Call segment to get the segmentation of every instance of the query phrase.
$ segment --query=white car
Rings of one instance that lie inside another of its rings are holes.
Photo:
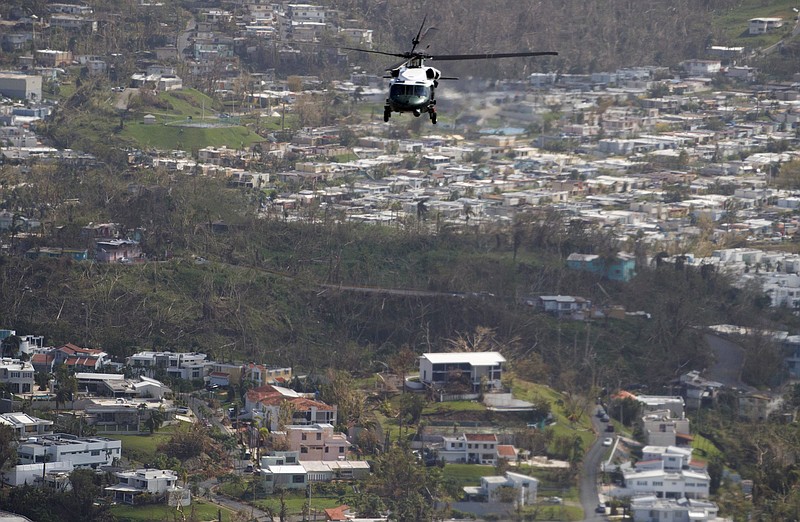
[[[613,443],[613,438],[609,437],[605,438],[604,438],[602,443],[604,447],[605,446],[611,446]]]

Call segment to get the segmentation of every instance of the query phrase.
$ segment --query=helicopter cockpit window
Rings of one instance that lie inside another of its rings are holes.
[[[415,96],[424,97],[429,96],[429,91],[426,85],[393,84],[390,89],[390,96]]]

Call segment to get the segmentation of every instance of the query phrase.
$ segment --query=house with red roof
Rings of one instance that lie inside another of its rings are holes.
[[[292,410],[291,421],[286,424],[297,425],[330,424],[335,426],[337,419],[337,407],[309,398],[305,394],[301,394],[290,389],[272,385],[265,385],[248,391],[245,397],[244,415],[257,420],[272,431],[280,430],[279,423],[281,408]]]
[[[66,365],[72,372],[91,372],[100,370],[107,361],[108,354],[102,350],[85,348],[69,343],[53,350],[54,357],[53,366],[56,367],[62,364]]]

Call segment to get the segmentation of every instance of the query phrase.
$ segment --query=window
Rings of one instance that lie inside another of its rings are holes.
[[[325,454],[329,453],[329,447],[326,446],[324,449],[324,453],[327,453]]]
[[[292,482],[296,484],[300,484],[305,482],[305,476],[303,475],[293,475],[292,480]]]
[[[653,484],[654,487],[659,486],[663,486],[663,482],[659,481],[654,481]]]
[[[92,456],[98,456],[100,455],[100,451],[98,450],[92,450],[91,453]]]
[[[304,446],[302,448],[301,446],[301,451],[299,451],[303,454],[307,454],[308,452],[308,448]]]
[[[321,433],[317,433],[316,436],[316,440],[318,441],[322,440],[322,435]]]
[[[307,435],[306,433],[302,433],[301,438],[303,441],[307,440]]]
[[[342,446],[340,447],[339,448],[339,453],[344,453],[345,448]]]

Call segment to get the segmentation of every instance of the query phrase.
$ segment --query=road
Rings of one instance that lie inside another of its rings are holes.
[[[607,520],[605,516],[594,512],[599,502],[598,489],[598,478],[600,466],[602,461],[606,455],[607,447],[602,445],[602,437],[599,437],[585,454],[582,465],[579,484],[580,492],[579,496],[580,502],[585,514],[583,520],[591,522],[599,522]],[[592,411],[591,419],[593,428],[596,434],[603,434],[605,426]]]

